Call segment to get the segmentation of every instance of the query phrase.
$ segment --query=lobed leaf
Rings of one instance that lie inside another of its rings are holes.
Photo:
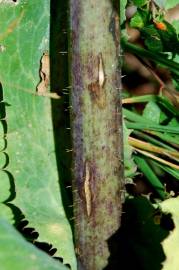
[[[6,270],[25,270],[23,269],[30,270],[68,270],[62,263],[57,261],[53,259],[43,252],[39,250],[31,244],[26,241],[7,221],[1,218],[0,221],[0,261],[1,269]]]
[[[38,240],[42,242],[47,242],[53,245],[57,250],[56,256],[64,257],[64,263],[69,263],[73,269],[76,269],[76,262],[74,252],[71,228],[65,214],[60,193],[59,178],[57,168],[51,116],[51,104],[49,98],[36,95],[36,87],[39,82],[40,59],[45,52],[49,50],[49,34],[50,0],[34,0],[28,1],[22,0],[13,5],[2,5],[0,10],[1,24],[0,32],[1,48],[3,48],[0,53],[0,78],[4,93],[4,100],[8,105],[6,109],[8,126],[7,138],[8,142],[7,148],[7,152],[9,156],[9,170],[13,176],[16,190],[16,197],[14,202],[21,210],[29,222],[29,226],[34,228],[39,234]]]

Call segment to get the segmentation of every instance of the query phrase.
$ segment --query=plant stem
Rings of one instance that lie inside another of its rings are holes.
[[[112,2],[107,0],[102,1],[98,0],[94,1],[90,0],[70,0],[70,7],[71,29],[71,60],[71,81],[72,85],[71,100],[71,115],[73,146],[74,153],[73,158],[73,178],[74,210],[75,243],[78,266],[78,270],[101,270],[108,264],[109,250],[107,240],[117,231],[120,225],[121,207],[121,195],[123,187],[123,176],[122,153],[123,149],[121,112],[120,85],[120,72],[118,64],[119,46],[119,11],[114,10]]]

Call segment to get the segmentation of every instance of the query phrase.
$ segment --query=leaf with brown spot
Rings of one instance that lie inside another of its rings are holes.
[[[48,92],[48,90],[50,82],[50,61],[49,54],[46,50],[46,52],[44,52],[40,62],[40,76],[41,80],[37,87],[37,94],[41,96],[45,96],[56,99],[58,99],[61,97],[56,93],[52,92]]]

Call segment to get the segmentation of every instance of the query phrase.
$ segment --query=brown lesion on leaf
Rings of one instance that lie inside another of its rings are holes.
[[[103,60],[102,53],[99,53],[98,56],[98,69],[97,80],[93,82],[91,82],[88,86],[88,90],[89,90],[92,101],[101,109],[104,109],[106,106],[106,94],[104,86],[105,86],[106,81],[106,77],[104,68],[104,64]]]
[[[48,51],[44,52],[41,58],[40,63],[39,76],[40,74],[40,80],[39,84],[38,84],[36,89],[37,91],[37,95],[41,96],[45,96],[56,99],[58,99],[61,97],[56,93],[52,92],[48,92],[49,87],[50,83],[50,59]]]
[[[50,74],[50,65],[49,54],[46,50],[46,52],[44,52],[42,58],[41,56],[40,66],[40,70],[39,72],[41,80],[37,87],[37,93],[40,94],[47,92],[49,86]]]

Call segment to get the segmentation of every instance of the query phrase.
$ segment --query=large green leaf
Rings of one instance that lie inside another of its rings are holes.
[[[31,244],[26,241],[13,227],[13,226],[7,223],[8,222],[0,218],[0,261],[1,269],[6,270],[25,270],[23,269],[30,270],[63,270],[67,269],[64,265],[58,262],[51,258],[43,252],[39,250]]]
[[[4,202],[8,200],[9,199],[11,194],[10,195],[11,186],[10,179],[9,175],[7,171],[0,170],[0,218],[5,218],[11,223],[15,222],[14,221],[13,215],[11,210]],[[1,159],[1,155],[0,157]]]
[[[29,222],[29,226],[34,227],[39,234],[38,241],[52,243],[57,250],[56,255],[64,258],[64,262],[71,265],[73,270],[76,268],[71,229],[65,214],[60,194],[59,180],[56,162],[52,127],[50,99],[46,97],[41,97],[33,94],[39,81],[39,76],[40,60],[44,52],[48,50],[49,44],[49,32],[50,0],[37,0],[25,1],[22,0],[17,2],[6,1],[0,4],[0,15],[1,19],[0,36],[1,47],[0,60],[0,79],[2,83],[5,101],[8,105],[6,109],[8,130],[7,137],[8,142],[7,151],[10,160],[8,168],[14,179],[16,190],[16,197],[14,202],[21,210]]]
[[[9,202],[13,199],[14,195],[14,185],[12,182],[12,176],[8,170],[8,164],[9,158],[6,152],[6,148],[7,144],[5,133],[7,132],[7,127],[5,107],[5,103],[3,101],[3,97],[2,88],[0,85],[0,120],[1,118],[0,122],[0,218],[6,218],[10,223],[14,223],[14,217],[12,211],[8,205],[6,204]]]

